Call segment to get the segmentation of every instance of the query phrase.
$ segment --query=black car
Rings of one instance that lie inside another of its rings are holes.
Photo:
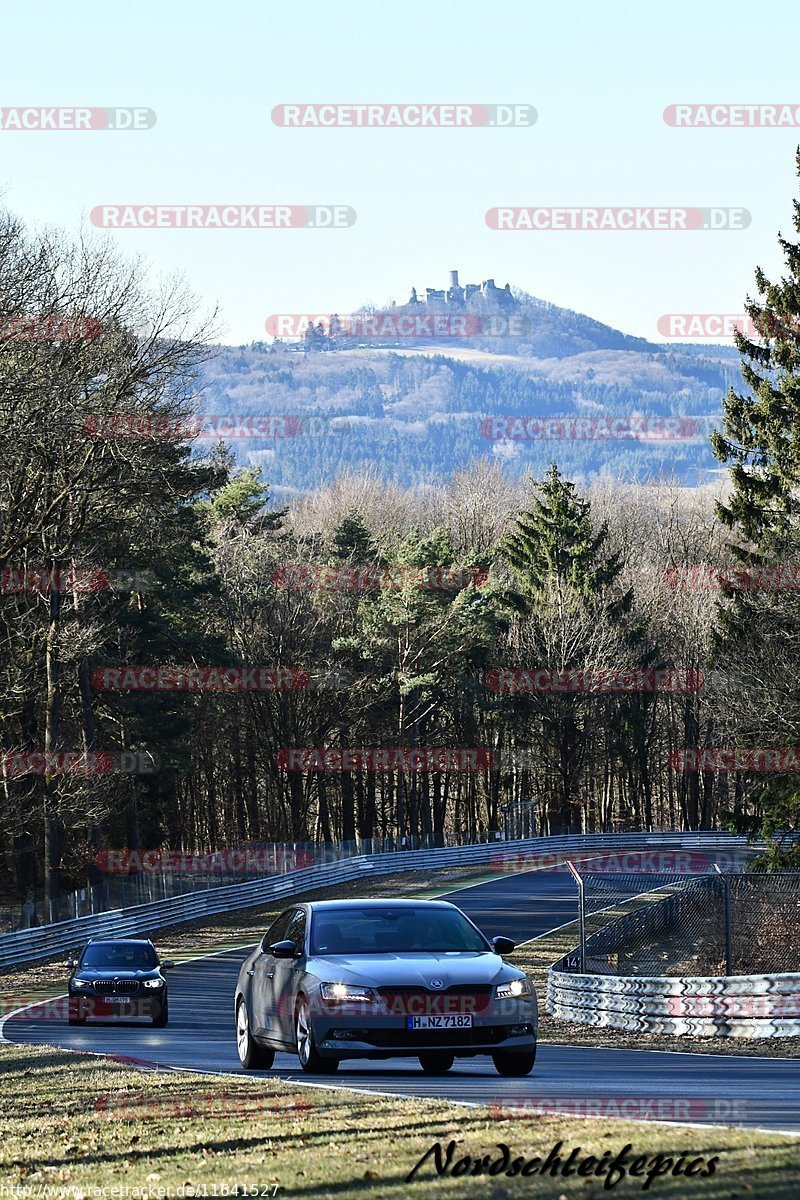
[[[78,958],[70,958],[66,965],[72,971],[68,987],[68,1019],[70,1025],[83,1025],[89,1017],[150,1017],[155,1027],[165,1027],[168,1022],[168,993],[166,981],[160,971],[174,967],[174,962],[168,959],[160,963],[153,942],[142,939],[125,939],[101,940],[90,940]]]

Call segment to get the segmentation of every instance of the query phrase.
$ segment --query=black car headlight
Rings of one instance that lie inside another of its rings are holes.
[[[323,1000],[344,1003],[377,1003],[377,998],[372,988],[342,983],[333,983],[327,982],[320,985],[320,993]]]
[[[495,996],[497,1000],[518,999],[530,998],[533,994],[533,987],[529,979],[515,979],[497,986]]]
[[[165,986],[165,980],[158,978],[154,979],[149,979],[144,981],[144,986],[148,988],[159,988]]]
[[[75,989],[87,989],[92,987],[92,981],[79,978],[73,978],[71,986]]]

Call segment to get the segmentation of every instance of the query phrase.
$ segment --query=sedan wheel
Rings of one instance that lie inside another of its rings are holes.
[[[236,1027],[237,1051],[242,1066],[246,1069],[258,1069],[265,1070],[272,1067],[274,1059],[274,1051],[255,1042],[250,1031],[248,1011],[245,1000],[240,998],[237,1008]]]
[[[296,1048],[301,1067],[304,1072],[326,1074],[335,1072],[339,1066],[339,1060],[335,1058],[324,1058],[320,1056],[314,1043],[313,1029],[310,1018],[308,1003],[305,999],[301,999],[298,1004],[296,1015]]]
[[[536,1051],[535,1045],[532,1051],[495,1051],[492,1056],[495,1067],[498,1073],[503,1076],[512,1077],[526,1076],[531,1072],[535,1063]]]
[[[453,1065],[454,1061],[454,1055],[446,1052],[430,1052],[419,1055],[419,1060],[421,1068],[426,1074],[439,1075],[447,1073]]]

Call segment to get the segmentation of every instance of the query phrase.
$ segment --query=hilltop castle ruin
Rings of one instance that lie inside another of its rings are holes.
[[[496,287],[494,279],[486,279],[480,284],[459,285],[458,270],[451,270],[450,275],[450,286],[446,289],[425,288],[425,299],[419,298],[416,288],[412,288],[411,295],[405,307],[411,309],[422,306],[443,307],[451,307],[462,309],[470,306],[470,302],[479,298],[496,307],[508,307],[517,305],[507,282],[504,288]]]

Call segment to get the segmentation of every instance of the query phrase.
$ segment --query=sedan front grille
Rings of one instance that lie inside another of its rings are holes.
[[[378,992],[392,1015],[445,1015],[478,1014],[486,1012],[490,1006],[492,991],[491,985],[455,985],[444,990],[433,990],[412,986],[390,986],[379,988]]]
[[[96,991],[105,994],[134,994],[138,992],[139,988],[139,983],[135,980],[105,979],[97,979],[94,985]]]

